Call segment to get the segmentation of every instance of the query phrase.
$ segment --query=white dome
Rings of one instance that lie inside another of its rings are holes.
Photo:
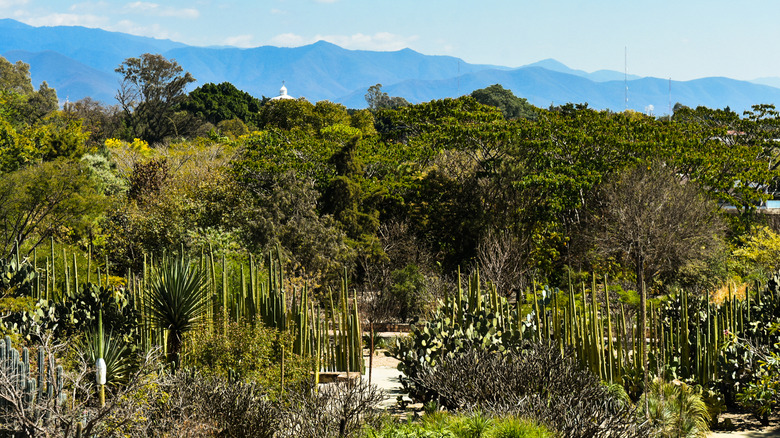
[[[293,97],[288,95],[287,93],[287,89],[284,84],[284,81],[283,84],[281,88],[280,89],[279,95],[271,99],[272,100],[290,99],[294,99]]]

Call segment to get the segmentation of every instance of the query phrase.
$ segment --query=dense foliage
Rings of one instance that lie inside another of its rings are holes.
[[[65,344],[63,384],[95,415],[103,415],[83,374],[102,355],[111,371],[112,421],[80,421],[75,412],[55,404],[46,407],[56,421],[44,427],[84,427],[107,436],[120,429],[154,431],[142,418],[179,417],[211,434],[235,435],[235,425],[262,425],[302,436],[326,430],[346,436],[357,434],[376,396],[368,388],[335,388],[341,406],[325,409],[325,397],[300,383],[323,369],[360,369],[359,323],[424,320],[397,350],[409,395],[453,409],[483,409],[531,417],[566,436],[601,432],[594,426],[637,434],[644,426],[599,380],[621,384],[636,403],[646,389],[680,398],[686,390],[646,383],[648,374],[683,380],[710,407],[740,403],[764,417],[777,408],[777,356],[778,282],[766,278],[778,269],[777,222],[763,210],[780,186],[780,114],[772,105],[758,105],[741,116],[727,109],[675,107],[675,114],[659,119],[632,112],[595,111],[583,103],[536,109],[498,84],[462,97],[412,105],[373,86],[366,95],[370,110],[352,110],[328,101],[260,100],[226,83],[187,90],[195,79],[174,61],[151,53],[121,63],[118,107],[85,99],[58,110],[56,92],[44,83],[34,89],[27,65],[0,60],[0,315],[3,330],[16,342]],[[194,369],[160,381],[150,370],[170,361]],[[213,418],[227,411],[228,424],[216,424],[183,406],[187,400]],[[167,351],[170,360],[149,361],[138,353],[155,351],[155,345]],[[460,270],[470,278],[466,297],[457,274]],[[653,406],[656,418],[677,404]],[[729,291],[725,300],[709,295],[719,288]],[[201,389],[199,394],[173,388],[179,384]],[[593,273],[592,286],[583,285],[583,272]],[[474,381],[466,370],[491,379]],[[262,423],[270,411],[278,423]],[[217,401],[206,408],[203,393]],[[288,398],[279,394],[301,384]],[[264,403],[279,395],[281,405]]]

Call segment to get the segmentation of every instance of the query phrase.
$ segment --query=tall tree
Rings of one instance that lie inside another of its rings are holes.
[[[15,92],[21,94],[28,94],[34,92],[30,77],[29,65],[21,61],[17,61],[14,65],[4,57],[0,57],[0,90]]]
[[[4,58],[0,56],[0,116],[15,124],[25,123],[32,124],[42,121],[44,117],[50,114],[58,109],[58,101],[56,91],[44,81],[37,91],[33,87],[30,74],[29,65],[21,61],[12,64]]]
[[[395,97],[388,96],[388,93],[382,91],[382,84],[377,84],[368,88],[365,97],[369,110],[376,111],[383,109],[394,109],[409,106],[409,102],[402,97],[393,96]]]
[[[82,163],[60,159],[28,166],[17,171],[4,174],[0,180],[0,253],[4,256],[11,253],[15,243],[24,244],[30,251],[51,236],[78,235],[89,228],[105,207],[105,200],[95,189],[95,183],[91,180]]]
[[[594,236],[598,251],[607,256],[615,256],[634,267],[636,275],[636,285],[641,301],[640,322],[642,335],[646,332],[647,297],[646,284],[663,272],[675,271],[693,261],[706,259],[717,250],[722,239],[723,226],[717,214],[717,207],[701,193],[696,184],[682,179],[663,162],[639,163],[605,185],[603,189],[603,206],[596,220],[598,233]],[[646,348],[643,347],[644,388],[648,388],[648,361]]]
[[[150,143],[159,142],[170,136],[182,134],[181,122],[175,111],[178,105],[186,99],[186,87],[195,80],[189,72],[184,72],[181,66],[174,60],[169,60],[161,55],[147,53],[138,58],[127,58],[115,71],[122,75],[122,81],[116,97],[125,113],[130,130],[130,136],[141,138]]]
[[[485,88],[473,91],[470,95],[476,99],[479,103],[495,107],[501,110],[504,115],[507,119],[514,119],[518,118],[535,119],[537,114],[534,106],[528,103],[526,99],[514,95],[511,90],[506,89],[498,83]]]
[[[641,290],[642,283],[648,283],[660,274],[674,271],[693,261],[703,260],[712,255],[722,241],[723,225],[717,213],[717,206],[702,193],[696,184],[683,179],[663,162],[640,163],[625,171],[605,184],[601,192],[601,208],[597,210],[595,242],[602,254],[616,256],[633,266],[636,274],[637,290]]]
[[[90,146],[98,147],[103,145],[106,139],[118,136],[122,126],[122,111],[117,105],[107,106],[89,97],[86,97],[75,102],[66,103],[63,108],[64,114],[74,119],[81,119],[83,125],[84,131],[89,133],[89,137],[88,142]]]
[[[259,123],[258,114],[264,102],[237,88],[229,82],[224,82],[219,84],[208,83],[196,89],[189,94],[189,98],[180,105],[181,109],[191,112],[197,117],[216,125],[223,121],[238,118],[246,124],[255,126]]]

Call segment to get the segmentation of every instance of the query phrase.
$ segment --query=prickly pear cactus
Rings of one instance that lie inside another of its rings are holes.
[[[16,296],[28,296],[32,294],[37,274],[33,266],[26,259],[19,261],[12,256],[10,260],[0,259],[0,293]]]
[[[415,377],[424,367],[435,367],[443,357],[457,355],[463,352],[476,350],[505,353],[513,349],[520,348],[522,339],[531,335],[531,330],[525,331],[524,321],[518,322],[514,309],[510,311],[507,304],[485,293],[479,300],[472,297],[459,303],[454,301],[442,304],[432,318],[424,324],[416,322],[409,337],[397,338],[395,346],[391,350],[390,354],[401,360],[397,368],[405,375],[400,378],[404,388],[413,399],[427,402],[431,397],[412,384],[410,377]],[[494,301],[492,305],[483,305],[479,303],[489,303],[492,297]]]

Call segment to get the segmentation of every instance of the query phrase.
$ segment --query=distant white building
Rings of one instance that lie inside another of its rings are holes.
[[[277,96],[270,99],[270,100],[274,101],[275,100],[279,100],[294,99],[294,97],[290,96],[286,93],[289,91],[287,89],[284,85],[284,81],[283,80],[283,84],[280,90],[280,94]]]

